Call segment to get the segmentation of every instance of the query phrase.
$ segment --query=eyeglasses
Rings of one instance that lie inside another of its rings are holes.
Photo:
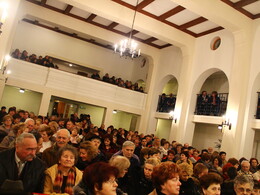
[[[243,187],[239,188],[238,187],[238,191],[244,193],[244,192],[249,193],[251,192],[251,189],[247,188],[241,188]]]

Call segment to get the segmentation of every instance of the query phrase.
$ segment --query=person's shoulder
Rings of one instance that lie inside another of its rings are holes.
[[[0,158],[1,156],[0,160],[4,160],[3,158],[5,155],[5,159],[9,160],[11,160],[6,157],[8,156],[12,156],[13,154],[14,156],[15,148],[10,148],[12,149],[7,149],[3,151],[0,152]]]

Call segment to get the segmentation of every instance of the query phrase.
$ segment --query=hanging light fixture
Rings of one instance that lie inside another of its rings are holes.
[[[140,56],[140,49],[137,49],[138,44],[134,41],[132,35],[133,37],[133,29],[136,15],[138,3],[139,3],[139,0],[137,0],[137,1],[134,14],[133,20],[129,37],[130,38],[122,40],[119,44],[115,44],[114,48],[114,52],[117,53],[119,53],[121,57],[125,56],[127,59],[127,57],[136,58]]]

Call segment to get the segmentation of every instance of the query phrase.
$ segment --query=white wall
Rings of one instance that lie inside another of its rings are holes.
[[[227,78],[223,72],[223,74],[212,77],[208,77],[204,83],[201,89],[201,91],[207,91],[208,94],[211,94],[212,91],[217,91],[219,93],[228,93],[229,91],[229,86]]]
[[[48,55],[73,62],[93,68],[101,71],[101,76],[108,72],[110,76],[120,77],[125,80],[129,80],[134,82],[139,79],[146,81],[146,76],[147,72],[148,62],[144,68],[140,68],[140,64],[142,59],[134,60],[130,59],[120,58],[118,54],[114,54],[112,50],[105,49],[83,41],[49,30],[21,21],[20,21],[18,25],[14,40],[12,46],[12,51],[17,48],[21,50],[27,50],[29,54],[35,53],[37,56],[41,55],[43,56]]]
[[[130,128],[133,115],[133,114],[120,111],[118,111],[118,112],[112,115],[112,124],[115,128],[119,129],[117,128],[123,128],[127,130],[131,129]]]
[[[169,140],[170,131],[171,131],[172,120],[162,119],[158,119],[157,126],[155,134],[155,136],[159,137],[160,139],[164,138],[169,141],[173,141],[171,140]]]
[[[8,108],[14,106],[16,106],[17,110],[22,109],[30,112],[34,112],[36,115],[38,114],[42,96],[42,94],[40,93],[29,90],[25,90],[25,93],[21,93],[19,92],[19,88],[6,85],[4,89],[3,97],[2,98],[0,106],[5,106]]]
[[[161,93],[166,93],[164,94],[169,95],[170,93],[174,93],[172,94],[177,95],[178,87],[178,83],[176,79],[174,78],[172,79],[167,83],[163,89],[163,92]]]
[[[222,134],[220,130],[218,130],[217,125],[204,124],[200,123],[196,123],[195,126],[194,134],[192,143],[189,143],[196,148],[200,150],[203,149],[210,147],[216,148],[215,147],[215,142],[218,142],[218,139],[222,139],[223,134]]]

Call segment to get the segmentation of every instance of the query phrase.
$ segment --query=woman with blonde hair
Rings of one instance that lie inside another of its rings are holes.
[[[199,195],[200,193],[200,191],[197,185],[196,185],[191,177],[193,173],[193,170],[191,166],[187,163],[182,163],[178,165],[180,169],[179,175],[180,177],[180,181],[182,184],[180,188],[180,194],[183,195],[189,194],[192,195]]]
[[[112,166],[114,166],[118,168],[119,172],[119,173],[118,177],[120,178],[125,177],[123,176],[127,173],[129,166],[130,168],[130,163],[129,159],[123,156],[114,156],[109,160],[109,164]]]

